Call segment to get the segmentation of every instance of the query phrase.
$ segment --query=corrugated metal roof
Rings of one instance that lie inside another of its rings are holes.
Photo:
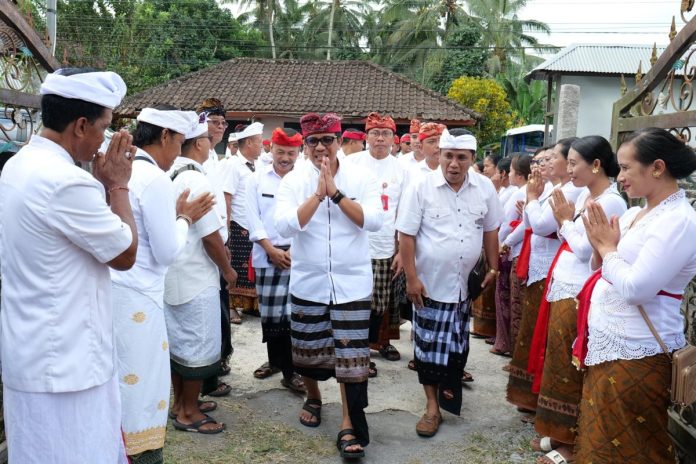
[[[555,55],[544,62],[529,73],[525,78],[526,80],[537,79],[545,79],[549,73],[572,74],[630,75],[635,74],[641,61],[643,73],[650,69],[650,60],[652,53],[653,45],[622,45],[592,44],[574,44],[565,48]],[[665,50],[667,46],[657,46],[658,57]]]

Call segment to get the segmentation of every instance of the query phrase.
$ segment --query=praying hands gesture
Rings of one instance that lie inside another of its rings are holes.
[[[102,183],[107,191],[117,187],[126,188],[131,177],[133,157],[135,152],[135,147],[131,145],[133,139],[126,129],[122,129],[114,134],[105,153],[98,152],[93,161],[93,176]]]
[[[527,203],[536,200],[540,197],[544,190],[544,183],[541,174],[540,170],[537,168],[533,168],[529,179],[527,183]]]
[[[573,202],[568,202],[563,193],[560,189],[554,189],[552,193],[550,204],[554,217],[559,226],[561,226],[565,220],[572,221],[575,212],[575,208]]]
[[[616,250],[619,242],[621,233],[620,231],[618,217],[614,216],[609,220],[600,204],[591,200],[587,202],[586,215],[582,216],[583,221],[589,241],[596,252],[603,258],[606,254]]]
[[[337,189],[335,184],[334,179],[330,171],[330,161],[328,157],[325,157],[322,161],[321,167],[320,169],[319,180],[316,193],[315,194],[318,198],[323,199],[328,196],[330,198],[336,194]]]

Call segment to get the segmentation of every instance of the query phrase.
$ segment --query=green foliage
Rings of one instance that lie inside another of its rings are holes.
[[[493,79],[463,76],[454,81],[447,96],[482,115],[482,119],[477,127],[470,128],[476,136],[481,146],[496,142],[502,133],[514,125],[515,119],[511,106],[507,99],[507,95],[503,87]]]
[[[446,53],[439,69],[428,84],[430,88],[446,95],[453,81],[462,76],[479,77],[483,76],[488,52],[480,47],[476,48],[480,35],[478,28],[467,23],[454,31],[445,43]]]
[[[56,56],[72,66],[88,66],[113,70],[123,76],[132,93],[237,56],[253,56],[264,44],[261,33],[239,23],[228,10],[221,9],[214,0],[61,0],[58,5],[58,34]]]
[[[546,83],[538,80],[527,82],[524,79],[525,71],[512,68],[505,74],[501,74],[497,77],[497,81],[502,85],[506,92],[513,111],[517,119],[516,125],[536,124],[540,124],[544,122],[544,115],[546,108]]]

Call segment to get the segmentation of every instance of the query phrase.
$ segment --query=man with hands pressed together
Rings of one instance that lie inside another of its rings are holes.
[[[407,281],[407,294],[414,304],[415,360],[419,381],[424,387],[426,399],[426,412],[416,425],[418,435],[429,437],[436,434],[442,419],[440,407],[458,416],[461,409],[461,387],[463,371],[468,353],[469,309],[467,282],[469,274],[478,260],[482,244],[489,264],[497,262],[498,249],[497,230],[499,226],[501,213],[496,191],[489,179],[468,173],[476,152],[476,139],[465,129],[453,129],[451,133],[444,129],[440,138],[440,169],[427,174],[417,183],[408,187],[402,199],[396,225],[399,232],[400,249]],[[484,287],[492,283],[499,271],[491,268],[483,283]]]
[[[369,357],[368,335],[371,306],[372,272],[367,231],[376,232],[382,227],[383,215],[376,179],[361,168],[337,160],[341,129],[340,118],[332,113],[321,115],[310,113],[300,119],[309,162],[285,176],[278,188],[275,225],[280,235],[293,238],[290,284],[293,363],[297,372],[302,375],[307,389],[307,398],[300,415],[300,422],[307,427],[318,427],[321,421],[321,397],[317,382],[335,376],[340,385],[343,409],[341,428],[337,440],[337,446],[343,457],[355,458],[364,456],[364,448],[370,441],[364,409],[368,405],[367,388]]]

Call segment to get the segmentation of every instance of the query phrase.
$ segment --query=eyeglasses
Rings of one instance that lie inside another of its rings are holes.
[[[208,123],[217,126],[223,127],[225,128],[229,126],[229,124],[224,120],[216,120],[208,119]]]
[[[401,142],[407,145],[408,146],[412,145],[411,144],[410,142]]]
[[[305,139],[306,144],[311,147],[317,147],[320,142],[324,147],[328,147],[332,145],[337,138],[334,136],[312,137],[310,136]]]
[[[545,159],[542,159],[538,160],[531,160],[530,164],[535,165],[540,165],[538,166],[545,165],[546,161]]]
[[[383,131],[375,130],[369,130],[368,135],[379,138],[379,137],[386,138],[390,138],[394,135],[392,131],[387,129],[388,130],[381,130]]]

